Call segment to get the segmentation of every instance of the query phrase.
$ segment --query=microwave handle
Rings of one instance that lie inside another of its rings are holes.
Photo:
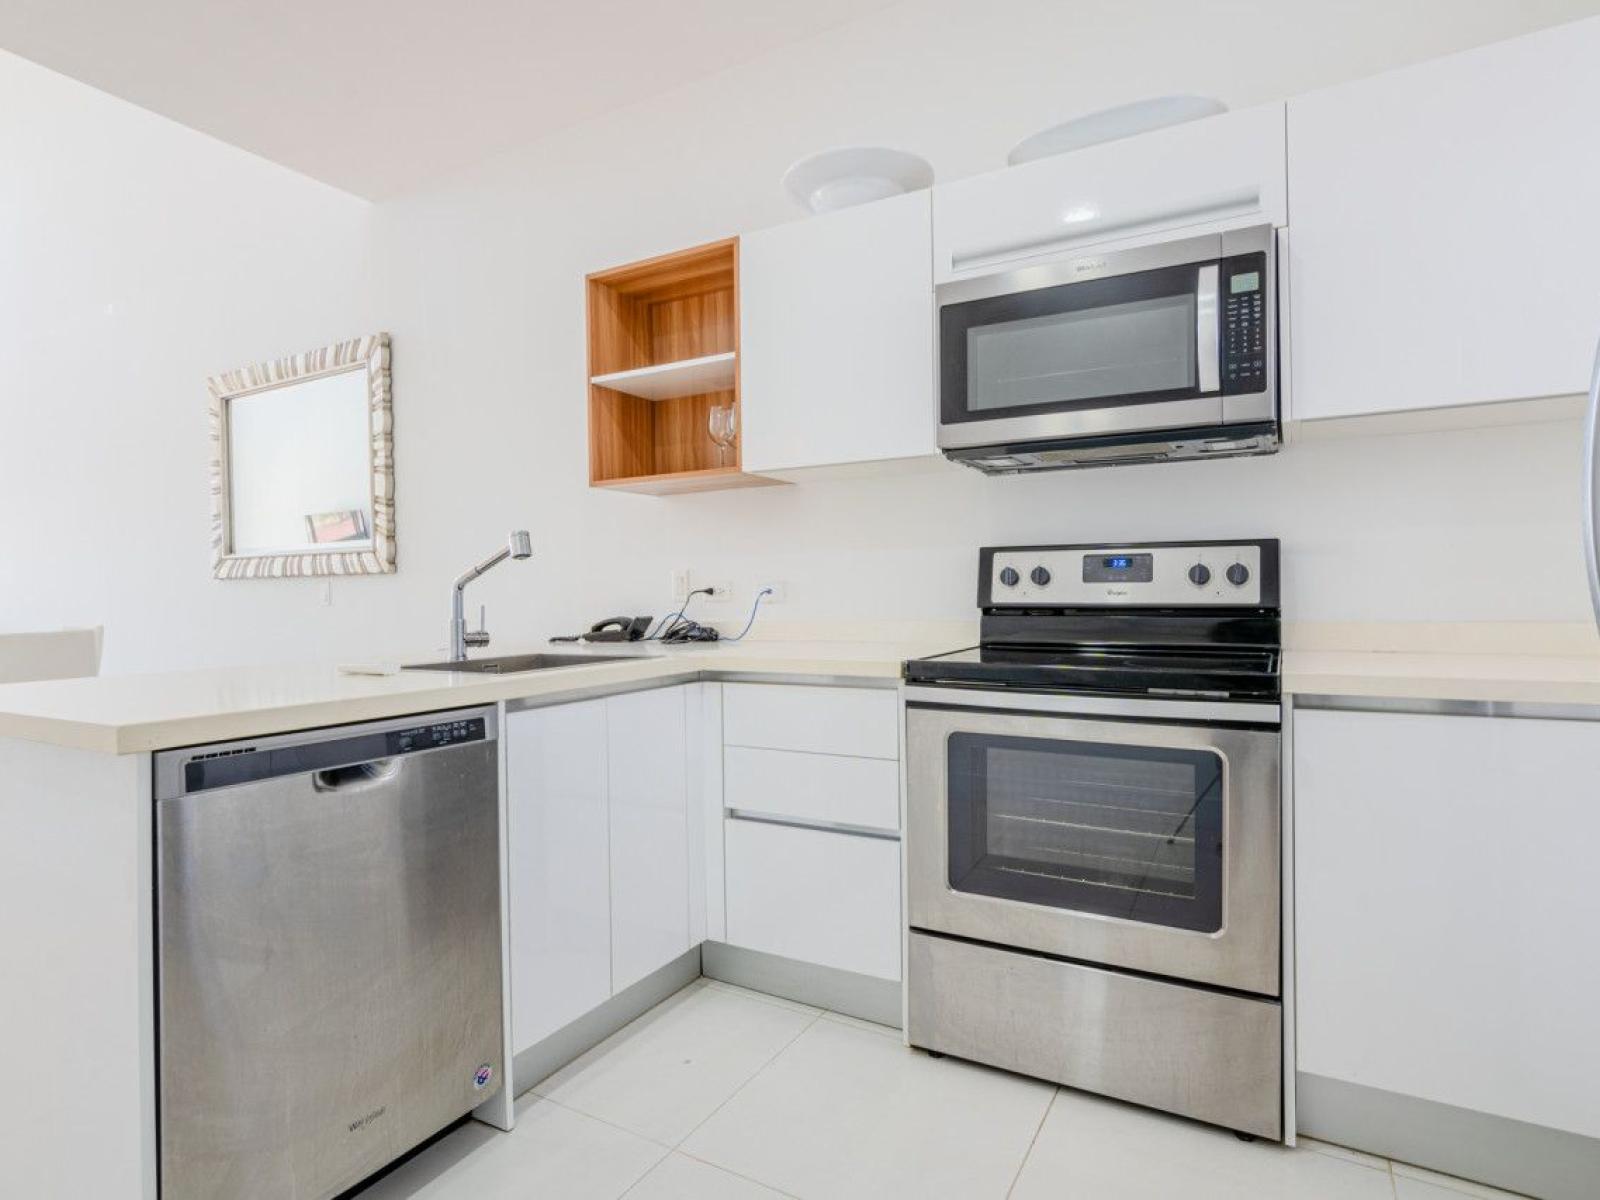
[[[1583,529],[1586,572],[1597,628],[1600,628],[1600,561],[1597,557],[1597,526],[1600,522],[1600,444],[1600,373],[1600,345],[1597,344],[1595,362],[1592,372],[1584,431],[1583,504]]]
[[[1220,370],[1218,300],[1220,267],[1216,262],[1200,266],[1198,273],[1196,317],[1196,332],[1198,379],[1198,391],[1203,394],[1219,392],[1220,388]]]

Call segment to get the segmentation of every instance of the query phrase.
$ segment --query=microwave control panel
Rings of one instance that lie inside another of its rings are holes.
[[[1267,390],[1268,367],[1267,264],[1265,254],[1257,253],[1228,258],[1222,262],[1222,389],[1224,394],[1248,394]]]

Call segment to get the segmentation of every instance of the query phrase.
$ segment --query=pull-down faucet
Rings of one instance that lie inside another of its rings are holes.
[[[509,535],[506,546],[467,571],[454,582],[451,593],[450,638],[449,661],[458,662],[466,660],[466,648],[488,646],[490,638],[480,614],[480,629],[468,632],[463,612],[464,589],[470,583],[507,558],[526,559],[531,556],[531,539],[527,530],[514,530]]]

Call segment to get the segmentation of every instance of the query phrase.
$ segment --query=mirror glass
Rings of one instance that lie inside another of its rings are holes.
[[[298,553],[314,550],[354,551],[372,548],[372,473],[367,372],[364,365],[227,399],[229,551],[235,555]]]

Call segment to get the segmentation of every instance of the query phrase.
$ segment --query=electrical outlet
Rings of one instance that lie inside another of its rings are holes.
[[[765,589],[768,593],[762,601],[763,605],[781,603],[787,600],[787,584],[782,581],[774,581],[759,585],[755,590],[758,594]]]
[[[671,600],[674,605],[681,605],[687,600],[690,584],[690,570],[686,568],[674,568],[670,573],[670,582]]]
[[[731,600],[733,596],[733,584],[729,581],[724,580],[711,584],[703,585],[712,588],[712,594],[706,599],[719,603],[725,603]]]

